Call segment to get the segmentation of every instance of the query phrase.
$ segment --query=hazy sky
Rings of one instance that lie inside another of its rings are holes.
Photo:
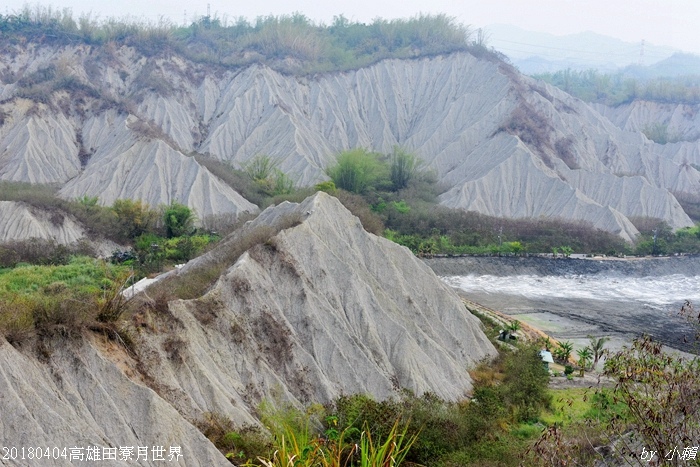
[[[208,3],[212,14],[234,18],[242,16],[252,20],[258,16],[288,14],[298,11],[317,22],[330,23],[335,15],[343,14],[350,20],[368,22],[377,17],[388,19],[409,17],[419,13],[444,13],[454,17],[461,23],[475,27],[481,27],[496,23],[512,24],[528,30],[563,35],[587,30],[641,44],[642,39],[656,45],[665,45],[700,54],[700,0],[460,0],[356,0],[344,2],[261,0],[230,2],[219,0],[116,0],[108,1],[64,0],[60,2],[40,2],[41,5],[72,9],[73,13],[92,12],[102,17],[131,15],[157,21],[161,16],[177,23],[183,23],[186,14],[190,21],[194,15],[206,15]],[[17,11],[27,2],[18,0],[5,0],[6,7],[2,13]]]

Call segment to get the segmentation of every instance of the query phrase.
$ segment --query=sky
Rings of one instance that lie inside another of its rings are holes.
[[[162,18],[181,25],[186,18],[190,21],[197,15],[205,15],[209,6],[212,15],[234,19],[242,16],[250,20],[260,16],[289,14],[300,12],[316,22],[331,23],[334,17],[341,14],[350,20],[368,22],[378,17],[386,19],[405,18],[421,13],[444,13],[473,28],[485,27],[492,24],[511,24],[527,30],[562,35],[591,31],[635,43],[647,42],[656,45],[665,45],[689,52],[700,54],[700,0],[381,0],[356,0],[345,2],[320,2],[316,0],[262,0],[239,2],[216,0],[114,0],[110,1],[92,0],[64,0],[60,2],[42,1],[40,5],[71,9],[74,15],[89,12],[102,18],[131,16],[156,22]],[[13,13],[28,2],[19,0],[4,0],[5,7],[0,7],[0,13]]]

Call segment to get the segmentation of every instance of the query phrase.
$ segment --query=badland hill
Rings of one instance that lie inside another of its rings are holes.
[[[696,202],[700,196],[700,149],[696,143],[656,144],[639,132],[639,118],[654,120],[645,106],[615,113],[586,104],[553,87],[524,76],[482,46],[468,45],[466,37],[436,48],[427,36],[419,47],[408,41],[396,54],[376,52],[354,69],[308,66],[309,56],[318,57],[323,49],[313,34],[284,50],[285,36],[276,36],[233,52],[222,39],[218,49],[203,45],[208,29],[198,26],[199,42],[159,38],[101,41],[58,39],[26,33],[23,40],[5,40],[0,58],[0,180],[59,185],[59,196],[70,199],[94,195],[106,206],[121,198],[141,199],[151,205],[178,201],[194,209],[200,220],[212,214],[254,212],[258,209],[194,158],[203,155],[239,168],[258,155],[268,155],[299,186],[309,186],[326,179],[325,171],[341,151],[360,147],[389,154],[396,145],[419,156],[436,175],[443,190],[440,201],[443,205],[500,217],[556,218],[585,222],[631,241],[638,233],[629,218],[659,218],[675,229],[693,224],[678,201]],[[348,36],[354,25],[340,22],[332,27]]]

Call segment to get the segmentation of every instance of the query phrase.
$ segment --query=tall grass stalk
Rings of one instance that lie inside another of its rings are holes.
[[[417,439],[418,434],[407,436],[409,422],[400,428],[400,421],[396,420],[392,428],[384,440],[375,440],[371,434],[369,425],[365,423],[359,444],[348,442],[347,438],[355,428],[349,427],[339,433],[334,429],[327,430],[323,436],[312,432],[312,415],[300,413],[293,409],[289,409],[267,413],[263,418],[275,438],[276,450],[270,459],[258,457],[258,461],[265,467],[397,467],[402,464],[408,452]],[[248,466],[257,465],[248,462]]]
[[[401,465],[411,447],[417,439],[417,434],[407,437],[408,423],[401,429],[399,427],[399,421],[397,420],[384,441],[379,440],[373,441],[371,434],[366,424],[360,442],[360,467],[393,467]]]

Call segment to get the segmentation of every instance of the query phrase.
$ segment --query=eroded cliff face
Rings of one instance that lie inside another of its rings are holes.
[[[478,320],[467,311],[455,293],[407,249],[363,231],[361,224],[335,198],[320,192],[300,204],[286,203],[268,209],[205,255],[174,272],[186,280],[214,261],[220,261],[245,236],[257,233],[259,241],[229,266],[207,293],[197,299],[171,301],[167,306],[145,307],[131,317],[126,327],[134,342],[129,351],[100,335],[67,338],[62,336],[18,344],[0,343],[0,437],[5,445],[35,445],[38,441],[49,446],[181,446],[183,455],[180,465],[226,465],[226,461],[192,425],[209,412],[229,418],[239,425],[256,422],[255,410],[262,399],[281,399],[302,407],[312,402],[328,402],[342,394],[365,393],[380,399],[396,396],[402,389],[432,393],[449,400],[460,400],[472,390],[468,369],[479,361],[495,355],[495,350],[482,331]],[[268,228],[275,225],[287,227],[276,233]],[[69,465],[59,460],[53,465]]]
[[[396,144],[419,155],[447,189],[440,201],[448,206],[504,217],[553,217],[584,221],[630,240],[638,233],[629,221],[629,217],[660,217],[674,228],[692,225],[675,196],[700,197],[699,151],[697,144],[656,145],[637,132],[623,130],[593,108],[559,90],[522,76],[506,64],[476,58],[466,53],[411,60],[387,60],[361,70],[304,77],[286,76],[260,65],[238,70],[209,69],[174,56],[148,59],[125,47],[115,48],[18,46],[14,53],[2,56],[5,75],[17,78],[0,86],[4,122],[0,129],[0,179],[62,184],[62,197],[97,196],[106,205],[121,197],[139,198],[153,205],[176,200],[194,208],[200,218],[212,214],[255,209],[188,155],[195,151],[240,167],[258,154],[269,155],[300,185],[311,185],[326,178],[324,171],[340,151],[360,147],[389,153]],[[72,78],[55,85],[41,83],[23,87],[36,72],[51,67],[55,76]]]

